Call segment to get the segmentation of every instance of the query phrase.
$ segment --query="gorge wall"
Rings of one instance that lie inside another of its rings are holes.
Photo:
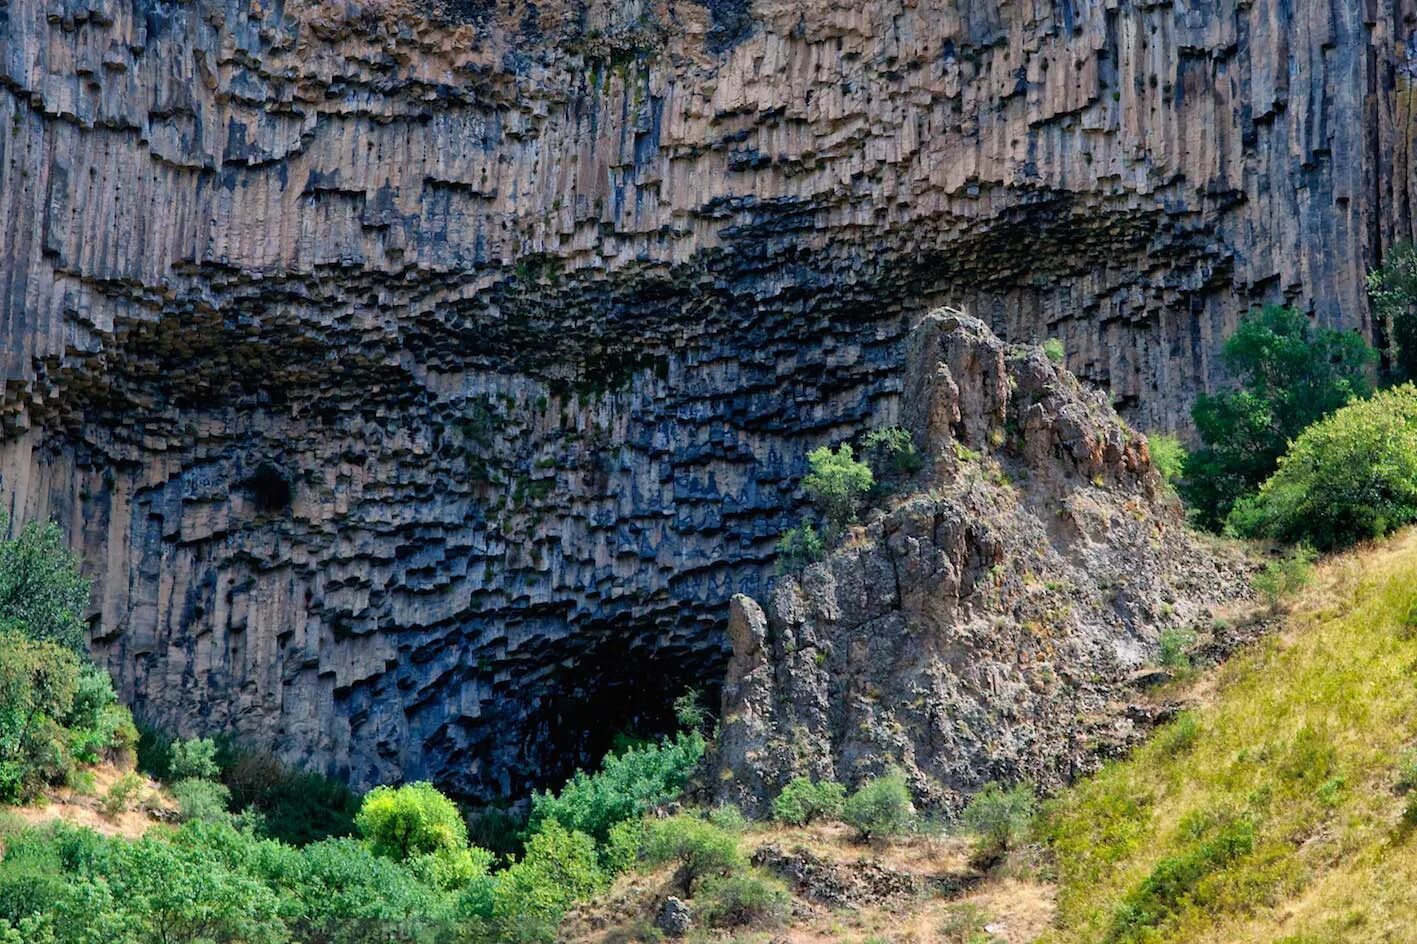
[[[595,750],[618,724],[661,724],[665,696],[721,676],[727,599],[763,590],[777,537],[801,501],[796,483],[808,448],[898,417],[903,341],[912,315],[940,301],[966,306],[1010,340],[1059,336],[1079,377],[1105,387],[1138,427],[1177,426],[1195,390],[1223,383],[1216,342],[1251,302],[1290,299],[1326,323],[1372,332],[1361,277],[1386,245],[1413,232],[1410,75],[1417,67],[1416,0],[898,0],[661,2],[452,0],[435,10],[242,0],[0,0],[0,500],[14,518],[54,516],[95,578],[93,644],[142,718],[187,732],[220,730],[359,784],[417,775],[476,798],[519,793]]]

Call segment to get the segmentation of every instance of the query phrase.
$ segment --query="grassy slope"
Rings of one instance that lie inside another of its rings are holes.
[[[1285,630],[1224,666],[1196,708],[1163,730],[1132,756],[1073,788],[1058,801],[1046,826],[1059,865],[1059,929],[1044,936],[1045,942],[1283,942],[1288,943],[1417,941],[1417,834],[1404,821],[1398,768],[1417,740],[1417,531],[1409,531],[1380,546],[1335,558],[1318,567],[1313,585],[1296,600]]]

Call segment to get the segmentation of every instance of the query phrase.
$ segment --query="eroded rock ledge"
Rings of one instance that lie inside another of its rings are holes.
[[[805,451],[896,418],[906,320],[935,302],[963,303],[1012,340],[1061,336],[1075,372],[1110,389],[1140,429],[1180,420],[1194,390],[1221,381],[1214,343],[1250,301],[1292,299],[1327,323],[1369,329],[1360,278],[1381,247],[1411,231],[1411,0],[1335,3],[1312,0],[887,0],[880,2],[513,0],[440,3],[458,22],[419,16],[414,5],[198,0],[2,0],[0,33],[0,491],[14,518],[56,516],[93,568],[95,646],[142,717],[185,733],[224,731],[359,784],[424,775],[470,797],[519,793],[603,747],[590,732],[653,718],[664,692],[721,677],[723,604],[734,592],[761,593],[778,533],[793,519]]]
[[[1154,657],[1164,628],[1211,627],[1212,608],[1247,596],[1246,562],[1238,552],[1186,531],[1176,498],[1168,494],[1150,460],[1146,439],[1122,425],[1102,394],[1085,389],[1037,348],[1009,348],[975,318],[936,312],[910,338],[906,421],[934,464],[917,493],[851,531],[828,559],[775,583],[765,607],[745,595],[733,598],[729,626],[733,650],[723,695],[715,788],[720,797],[759,813],[788,780],[801,774],[855,784],[894,765],[906,771],[918,798],[947,809],[991,780],[1054,787],[1083,773],[1148,729],[1133,674]]]

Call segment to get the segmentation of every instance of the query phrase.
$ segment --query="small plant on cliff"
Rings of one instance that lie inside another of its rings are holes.
[[[1055,364],[1061,364],[1065,359],[1066,353],[1064,345],[1060,339],[1054,338],[1048,338],[1042,346],[1044,353],[1051,362]]]
[[[875,482],[870,466],[855,459],[850,445],[843,444],[834,452],[828,447],[821,447],[808,454],[809,472],[803,480],[803,487],[834,528],[841,528],[854,520],[859,502],[870,490]]]
[[[1409,241],[1394,246],[1388,253],[1382,266],[1368,276],[1368,288],[1375,310],[1386,331],[1390,346],[1391,372],[1397,379],[1417,381],[1417,246]]]
[[[1227,368],[1241,381],[1241,391],[1198,396],[1191,414],[1204,445],[1188,458],[1182,491],[1204,526],[1220,527],[1240,497],[1252,492],[1273,473],[1289,442],[1314,422],[1372,391],[1367,371],[1377,355],[1357,334],[1318,328],[1303,314],[1288,308],[1271,306],[1246,316],[1224,346],[1221,356]]]
[[[842,816],[844,821],[857,829],[863,839],[894,836],[906,831],[914,822],[915,814],[904,775],[897,771],[868,781],[845,801]]]
[[[419,782],[395,788],[386,786],[377,787],[365,796],[356,819],[357,827],[376,854],[399,860],[406,860],[414,856],[463,849],[467,844],[467,829],[461,813],[452,802],[429,783]]]
[[[838,818],[841,814],[845,797],[845,787],[834,781],[815,781],[807,777],[797,777],[787,784],[772,804],[773,817],[779,821],[799,826],[817,820]]]
[[[864,439],[862,445],[863,457],[871,468],[878,490],[893,487],[923,468],[924,460],[916,446],[913,437],[909,431],[901,427],[891,427],[871,431]]]
[[[1187,451],[1177,436],[1166,434],[1149,434],[1148,439],[1151,458],[1153,463],[1165,484],[1174,487],[1180,482],[1184,475],[1187,458]]]
[[[804,524],[786,531],[777,545],[778,558],[777,569],[780,574],[798,571],[810,564],[822,560],[825,555],[825,546],[821,537],[810,524]]]
[[[1302,432],[1280,461],[1278,469],[1253,497],[1237,505],[1226,524],[1239,535],[1308,543],[1320,550],[1344,548],[1417,521],[1417,386],[1408,384],[1347,407]]]

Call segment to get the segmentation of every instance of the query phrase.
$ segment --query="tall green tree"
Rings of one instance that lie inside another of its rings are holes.
[[[1381,267],[1371,272],[1368,278],[1368,290],[1378,316],[1388,337],[1392,372],[1398,380],[1417,380],[1417,246],[1410,242],[1396,244],[1388,252]]]
[[[1374,349],[1357,334],[1316,327],[1305,315],[1286,307],[1270,306],[1247,315],[1224,345],[1221,358],[1240,383],[1242,389],[1197,397],[1191,414],[1204,446],[1188,459],[1182,492],[1205,526],[1219,528],[1238,499],[1254,490],[1274,472],[1290,441],[1306,427],[1357,398],[1371,394],[1370,368],[1377,358]]]
[[[87,652],[83,616],[89,601],[90,583],[80,575],[78,560],[65,546],[57,524],[29,522],[13,539],[0,540],[0,623],[16,627],[31,639],[51,641],[80,654]],[[0,533],[7,529],[8,520],[0,513]]]

